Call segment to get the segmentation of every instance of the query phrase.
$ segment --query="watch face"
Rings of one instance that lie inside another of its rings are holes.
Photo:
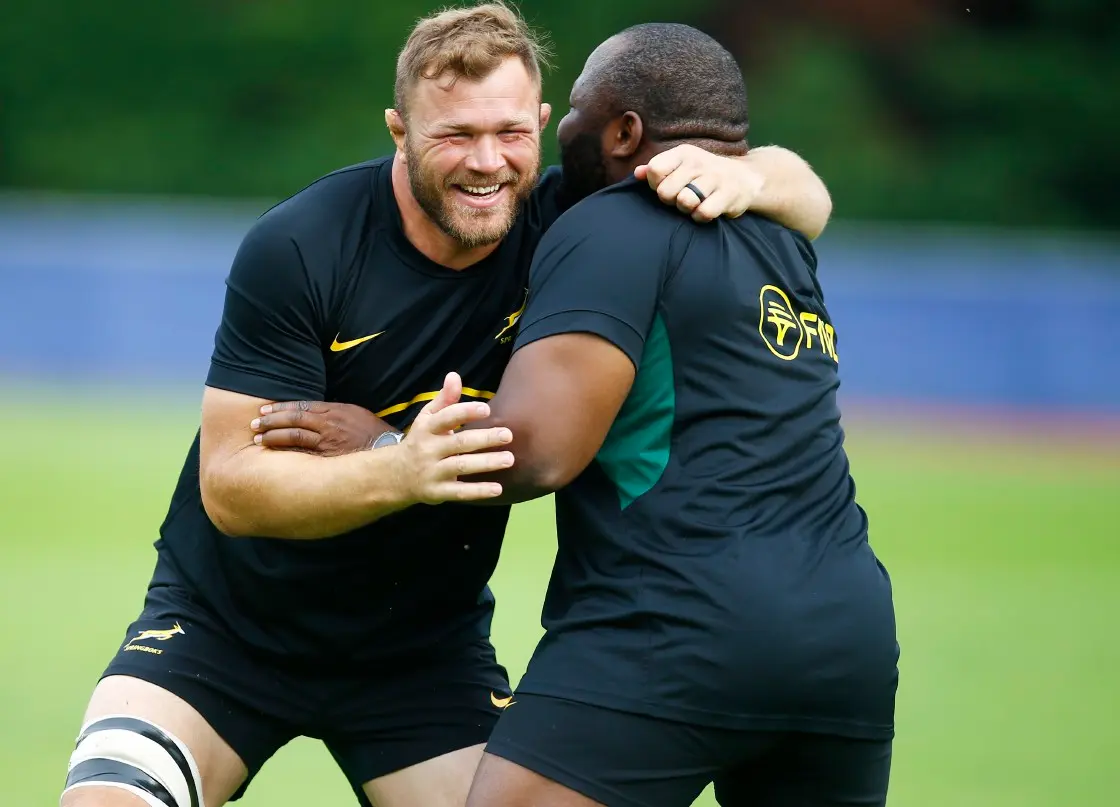
[[[400,443],[403,437],[402,433],[394,431],[388,431],[383,433],[374,441],[373,446],[375,448],[383,447]]]

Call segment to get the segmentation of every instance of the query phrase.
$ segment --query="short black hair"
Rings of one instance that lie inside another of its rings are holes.
[[[627,28],[618,35],[618,46],[608,50],[592,65],[594,92],[614,115],[630,110],[638,113],[654,138],[662,140],[712,140],[745,145],[749,126],[747,96],[741,69],[733,56],[712,37],[688,25],[673,23],[646,23]]]

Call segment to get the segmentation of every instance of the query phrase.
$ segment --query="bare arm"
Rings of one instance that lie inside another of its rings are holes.
[[[832,199],[823,181],[802,158],[793,152],[778,146],[766,146],[751,149],[745,157],[739,158],[765,178],[762,186],[749,205],[750,209],[791,229],[801,232],[811,239],[816,239],[824,231],[832,213]]]
[[[497,483],[503,489],[500,496],[473,499],[474,504],[512,504],[546,495],[566,485],[586,468],[599,450],[635,378],[634,365],[622,351],[604,339],[588,333],[565,333],[538,340],[516,351],[505,371],[499,390],[490,404],[491,416],[464,426],[467,431],[505,427],[517,438],[502,447],[516,456],[516,462],[502,470],[473,477],[476,481]],[[354,405],[324,402],[285,402],[257,420],[256,428],[266,451],[289,455],[296,448],[321,454],[354,456],[385,430],[386,424],[371,413]]]
[[[266,400],[207,387],[203,399],[200,456],[200,482],[204,509],[218,528],[230,536],[263,536],[294,539],[317,539],[342,534],[418,503],[434,503],[498,495],[500,487],[490,483],[459,482],[457,476],[505,467],[513,460],[508,452],[468,453],[502,446],[510,440],[507,430],[492,429],[452,434],[458,426],[489,414],[486,403],[456,403],[459,393],[445,385],[444,393],[423,410],[408,439],[399,445],[327,458],[300,452],[270,450],[256,444],[250,424]]]
[[[660,153],[635,170],[636,177],[647,181],[665,203],[675,205],[698,221],[710,221],[721,216],[734,218],[750,210],[814,239],[824,231],[832,212],[832,200],[822,180],[804,160],[792,151],[778,146],[755,147],[742,157],[721,157],[689,144],[684,144]],[[687,186],[691,182],[706,195],[702,203]]]
[[[466,426],[467,430],[507,426],[516,437],[510,445],[517,462],[504,470],[478,477],[501,484],[504,492],[498,497],[474,502],[480,504],[503,504],[520,502],[543,496],[565,487],[589,465],[598,453],[635,379],[635,366],[622,350],[599,336],[587,333],[563,333],[532,342],[514,353],[491,405],[492,416]]]

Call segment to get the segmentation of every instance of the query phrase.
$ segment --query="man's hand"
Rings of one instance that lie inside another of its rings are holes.
[[[832,199],[823,181],[806,161],[792,151],[778,146],[755,147],[742,157],[721,157],[689,144],[684,144],[658,154],[646,164],[635,169],[635,177],[646,180],[666,204],[672,204],[698,222],[710,221],[721,216],[735,218],[749,210],[799,232],[814,241],[823,232],[832,215]],[[701,201],[695,190],[706,197]]]
[[[296,450],[326,456],[336,456],[368,449],[381,434],[393,429],[388,423],[362,407],[352,404],[316,401],[286,401],[261,406],[259,417],[250,423],[255,443],[271,449]]]
[[[473,501],[501,496],[502,486],[495,482],[461,482],[457,477],[503,470],[514,465],[514,456],[511,451],[486,451],[511,442],[513,438],[509,428],[496,427],[473,430],[460,430],[467,424],[490,417],[490,405],[481,402],[459,403],[462,390],[462,381],[457,373],[448,373],[439,394],[418,413],[406,437],[399,446],[377,450],[401,451],[404,480],[416,502],[430,504],[452,501]]]
[[[496,497],[502,494],[501,484],[486,482],[460,482],[458,477],[497,471],[512,467],[514,460],[513,452],[493,450],[512,441],[512,433],[505,427],[460,431],[464,425],[486,419],[490,414],[489,404],[479,402],[460,402],[462,383],[457,373],[449,373],[438,396],[418,413],[407,436],[399,445],[377,450],[399,452],[399,481],[409,493],[409,499],[418,503],[435,504],[447,501],[472,501]],[[253,420],[254,442],[269,448],[294,449],[327,456],[335,456],[369,449],[376,438],[393,427],[364,409],[350,404],[296,401],[270,404],[261,407],[261,417]]]
[[[655,155],[647,164],[635,168],[635,175],[639,180],[645,179],[665,204],[675,204],[678,209],[698,222],[710,221],[723,216],[734,218],[743,214],[762,190],[767,178],[743,159],[718,156],[691,144],[683,144]],[[704,195],[702,200],[695,190]]]

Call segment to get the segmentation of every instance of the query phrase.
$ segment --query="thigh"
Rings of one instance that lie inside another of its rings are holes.
[[[867,740],[817,734],[792,734],[783,736],[781,743],[764,758],[747,762],[718,775],[715,780],[716,798],[721,807],[884,807],[887,798],[892,752],[892,740]]]
[[[686,807],[692,804],[718,770],[743,749],[748,735],[613,710],[568,700],[534,695],[518,695],[503,715],[492,736],[467,803],[473,807],[554,807],[602,804],[611,807]]]
[[[171,770],[171,776],[157,776],[157,783],[166,790],[182,790],[180,781],[168,781],[177,777],[194,779],[196,771],[201,784],[203,802],[209,807],[222,807],[245,781],[247,771],[241,759],[196,710],[176,695],[145,681],[125,676],[110,676],[101,680],[95,689],[83,719],[82,731],[113,725],[99,722],[107,718],[125,717],[138,718],[157,727],[187,748],[192,770]],[[62,802],[62,807],[78,807],[84,804],[144,804],[134,794],[121,788],[91,784],[68,790]],[[123,779],[142,776],[153,767],[164,768],[163,757],[138,763],[139,774],[135,770],[124,772]],[[87,766],[103,758],[79,743],[74,761],[90,758]],[[121,752],[104,748],[109,760],[118,757]],[[96,743],[100,734],[95,731],[88,736]]]
[[[239,797],[265,761],[297,733],[289,705],[297,698],[284,674],[248,654],[236,638],[226,634],[209,613],[180,590],[161,587],[149,591],[139,618],[131,625],[97,687],[87,711],[86,724],[95,717],[118,714],[146,719],[177,735],[180,730],[189,733],[183,742],[199,744],[199,766],[211,769],[216,801],[206,800],[207,807]],[[162,726],[166,720],[178,721],[182,726]],[[204,779],[204,789],[209,793],[210,783]]]
[[[480,743],[474,746],[453,751],[366,782],[363,786],[364,795],[374,807],[408,807],[421,804],[427,807],[463,807],[466,803],[469,790],[483,754],[484,745]]]
[[[511,693],[505,669],[499,663],[488,639],[479,639],[428,658],[399,661],[392,671],[376,675],[360,674],[341,680],[331,679],[332,704],[324,714],[321,736],[361,801],[367,799],[378,807],[409,807],[417,803],[432,807],[463,807],[485,743]]]
[[[512,805],[523,805],[527,807],[603,807],[603,803],[542,774],[495,754],[484,753],[467,801],[469,807],[506,807]]]

